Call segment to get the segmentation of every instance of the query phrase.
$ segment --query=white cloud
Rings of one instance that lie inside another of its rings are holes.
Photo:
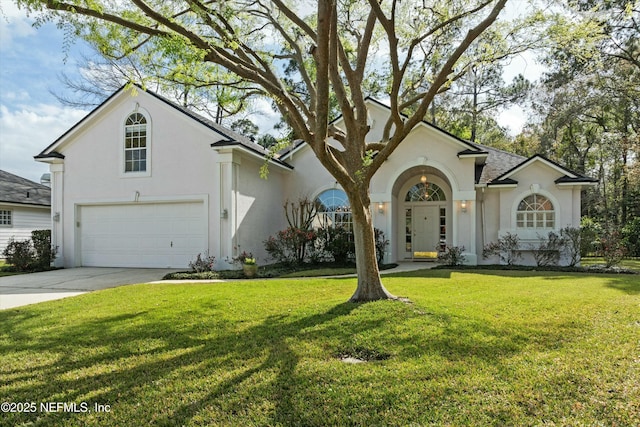
[[[527,121],[524,110],[518,106],[513,106],[501,112],[498,117],[498,123],[502,126],[506,127],[511,135],[514,136],[520,133]]]
[[[508,64],[504,68],[503,78],[508,85],[518,74],[522,74],[527,79],[532,82],[538,80],[546,70],[547,71],[546,67],[537,61],[534,52],[528,51],[515,56],[510,59]]]
[[[37,104],[12,109],[4,105],[0,105],[0,168],[9,172],[37,182],[42,174],[48,172],[48,165],[36,162],[33,158],[77,122],[86,115],[87,111],[45,104]]]
[[[2,93],[2,100],[6,102],[6,101],[13,102],[21,102],[23,103],[28,101],[31,99],[30,95],[27,91],[23,90],[19,90],[21,91],[11,91],[4,93]]]
[[[249,119],[253,121],[260,129],[260,135],[267,133],[277,136],[279,131],[274,130],[274,126],[279,123],[281,118],[279,112],[273,110],[270,100],[263,98],[259,98],[253,101],[253,114],[250,114]]]

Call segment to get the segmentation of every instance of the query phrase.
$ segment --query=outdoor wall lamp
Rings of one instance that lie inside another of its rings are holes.
[[[53,221],[55,222],[59,222],[60,220],[60,212],[56,212],[53,216]]]
[[[462,212],[466,212],[467,210],[467,200],[462,200],[461,203],[461,208]]]
[[[228,211],[226,208],[222,210],[220,214],[220,218],[225,219],[229,218],[228,217]]]
[[[378,212],[382,214],[383,212],[384,214],[384,204],[383,202],[379,202],[378,205]]]

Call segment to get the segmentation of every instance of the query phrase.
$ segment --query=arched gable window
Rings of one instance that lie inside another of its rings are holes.
[[[446,201],[446,196],[443,190],[437,185],[433,183],[428,183],[426,184],[421,182],[411,187],[407,193],[405,198],[405,202],[435,201]]]
[[[317,211],[317,217],[321,227],[331,226],[336,227],[342,227],[348,231],[352,231],[352,218],[349,200],[345,192],[339,189],[330,189],[323,192],[316,197]]]
[[[522,199],[518,206],[516,214],[516,222],[518,228],[539,229],[537,228],[551,229],[555,228],[556,216],[553,204],[547,197],[539,194],[533,194]]]
[[[128,117],[125,122],[124,167],[124,172],[147,172],[148,147],[148,125],[146,117],[140,113],[136,112]]]

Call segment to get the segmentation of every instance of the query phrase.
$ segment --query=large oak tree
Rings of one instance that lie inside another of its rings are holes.
[[[129,2],[106,0],[16,0],[17,4],[44,19],[58,20],[111,56],[125,56],[135,52],[154,60],[169,58],[184,77],[194,70],[200,80],[209,66],[216,71],[220,65],[243,81],[243,89],[271,98],[297,136],[309,144],[318,159],[344,189],[350,200],[354,226],[358,282],[352,301],[367,301],[394,297],[382,286],[377,265],[369,193],[369,181],[389,156],[425,116],[434,97],[465,72],[475,59],[464,55],[484,31],[494,24],[505,7],[507,0],[359,0],[290,1],[286,0],[133,0]],[[369,130],[365,100],[367,93],[365,83],[377,78],[377,87],[384,92],[390,105],[390,115],[381,141],[367,142],[365,138]],[[330,126],[331,106],[336,104],[344,122],[344,130]]]

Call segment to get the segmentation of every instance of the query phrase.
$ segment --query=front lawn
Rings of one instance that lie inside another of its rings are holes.
[[[606,425],[631,426],[640,424],[640,281],[637,276],[520,272],[425,270],[384,277],[385,286],[394,294],[411,298],[412,304],[388,301],[357,305],[346,302],[355,289],[356,279],[282,279],[205,284],[160,284],[127,286],[0,312],[0,394],[5,402],[36,402],[36,413],[3,413],[1,425],[27,424],[57,426],[96,425],[138,426],[143,425],[271,425],[276,426],[379,425]],[[77,404],[53,412],[42,411],[41,402],[63,402]],[[339,359],[345,356],[375,359],[365,363],[347,364]]]
[[[0,277],[13,275],[17,274],[21,274],[20,273],[12,271],[12,267],[9,263],[8,265],[5,260],[0,260]]]
[[[625,268],[639,272],[640,272],[640,259],[636,258],[627,258],[629,259],[624,259],[620,262],[619,267]],[[581,265],[586,266],[604,266],[606,263],[603,257],[585,257],[581,259]]]

